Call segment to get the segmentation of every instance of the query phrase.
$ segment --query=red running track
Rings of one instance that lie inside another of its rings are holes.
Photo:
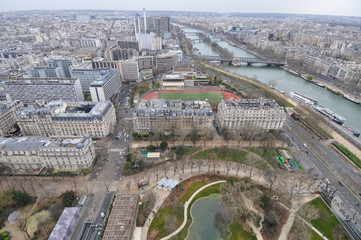
[[[227,100],[232,98],[239,99],[241,98],[232,93],[226,91],[216,90],[158,90],[160,91],[155,91],[148,94],[144,96],[143,100],[158,99],[159,97],[159,93],[164,92],[218,92],[222,93]]]

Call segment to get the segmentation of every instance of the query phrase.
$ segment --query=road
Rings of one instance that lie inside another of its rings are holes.
[[[361,192],[353,193],[344,183],[344,178],[340,175],[340,171],[351,174],[358,179],[360,177],[345,160],[340,157],[329,147],[327,142],[319,141],[317,140],[294,120],[288,116],[285,130],[291,140],[291,151],[297,156],[300,163],[306,171],[313,174],[314,176],[329,182],[325,188],[330,197],[334,198],[336,196],[342,200],[343,204],[342,208],[344,213],[340,216],[348,217],[352,216],[352,223],[359,229],[361,229],[361,224],[356,220],[361,217],[360,198],[358,195]],[[333,169],[340,169],[338,172]],[[340,210],[340,206],[339,208],[335,210]],[[304,146],[305,143],[307,147]]]

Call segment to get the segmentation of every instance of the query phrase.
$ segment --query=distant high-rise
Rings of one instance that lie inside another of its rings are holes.
[[[127,60],[133,57],[138,55],[138,53],[135,49],[129,48],[121,48],[118,46],[112,46],[114,47],[107,48],[105,51],[104,55],[106,60],[111,61],[123,60]]]
[[[156,37],[159,37],[164,38],[164,34],[170,32],[170,19],[168,16],[152,17],[146,16],[144,11],[143,16],[136,17],[134,21],[135,27],[135,33],[138,34],[145,34],[149,33],[154,32]]]

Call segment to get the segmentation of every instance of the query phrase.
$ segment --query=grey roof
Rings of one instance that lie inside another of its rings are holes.
[[[92,121],[93,119],[97,119],[101,121],[111,108],[112,104],[108,101],[102,102],[85,102],[87,101],[79,102],[68,102],[68,108],[71,107],[65,112],[54,113],[54,109],[55,110],[67,103],[61,100],[59,101],[52,101],[48,103],[45,107],[43,107],[32,105],[22,110],[18,115],[19,119],[25,117],[31,119],[36,116],[39,118],[46,118],[46,116],[50,116],[54,121],[79,121],[83,120],[88,121]],[[84,109],[76,112],[77,107]],[[89,110],[91,111],[82,111],[85,109]],[[70,109],[75,109],[74,112]]]
[[[109,68],[107,69],[103,69],[98,73],[100,74],[97,79],[97,80],[90,83],[90,86],[102,86],[110,80],[118,71],[117,69],[113,69]]]
[[[53,230],[48,240],[66,240],[70,239],[73,232],[76,226],[76,224],[80,216],[78,207],[67,207],[69,208],[65,208],[63,212]]]
[[[137,110],[135,114],[137,116],[143,116],[147,115],[154,116],[176,116],[180,115],[189,116],[195,115],[200,116],[208,115],[206,116],[213,116],[212,109],[207,101],[184,101],[172,100],[156,99],[151,100],[144,100],[139,103]]]
[[[37,150],[42,146],[50,142],[50,138],[46,137],[34,136],[25,136],[27,137],[13,138],[0,138],[0,150],[9,151],[25,151]]]

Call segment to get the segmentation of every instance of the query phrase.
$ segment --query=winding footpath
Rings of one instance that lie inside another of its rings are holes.
[[[185,202],[184,209],[184,219],[182,225],[176,230],[174,232],[163,238],[160,240],[167,240],[178,234],[184,227],[186,225],[188,218],[187,220],[188,207],[189,205],[197,194],[206,188],[213,185],[221,183],[225,183],[227,181],[222,180],[221,181],[217,181],[206,185],[200,188]]]

